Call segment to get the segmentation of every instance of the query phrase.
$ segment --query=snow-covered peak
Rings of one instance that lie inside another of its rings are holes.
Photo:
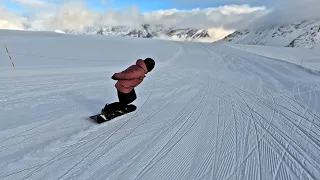
[[[208,32],[209,31],[205,29],[185,28],[167,27],[160,25],[156,25],[144,24],[136,28],[132,28],[127,26],[111,26],[93,27],[89,27],[83,30],[68,29],[63,31],[70,34],[96,34],[112,36],[126,36],[130,37],[151,38],[165,38],[163,37],[172,38],[179,38],[187,41],[190,40],[195,40],[203,38],[209,38],[210,36]]]
[[[239,31],[235,31],[235,32],[227,36],[218,42],[228,42],[238,44],[261,45],[276,46],[291,47],[314,48],[320,41],[320,20],[313,20],[311,21],[304,21],[296,23],[291,24],[268,26],[270,27],[263,27],[256,29],[251,30],[249,29]]]

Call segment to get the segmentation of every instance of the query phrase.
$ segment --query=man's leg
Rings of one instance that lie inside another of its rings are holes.
[[[123,104],[124,106],[129,104],[133,102],[137,97],[136,96],[135,90],[133,88],[132,91],[127,94],[123,93],[119,91],[118,90],[118,94],[119,102]]]
[[[115,102],[111,104],[106,104],[104,108],[104,112],[109,113],[113,112],[117,110],[121,110],[125,108],[125,106],[133,102],[136,98],[136,94],[134,89],[129,93],[123,93],[119,91],[117,91],[118,95],[119,102]]]

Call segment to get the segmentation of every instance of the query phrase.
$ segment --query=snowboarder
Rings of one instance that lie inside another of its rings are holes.
[[[151,71],[154,67],[155,65],[155,61],[151,58],[146,58],[145,60],[139,59],[137,60],[135,65],[132,65],[122,72],[116,73],[111,77],[112,79],[118,81],[115,85],[117,91],[119,102],[115,102],[110,104],[106,104],[104,108],[101,111],[101,113],[100,118],[101,116],[104,120],[108,119],[106,117],[116,111],[124,111],[128,104],[132,103],[137,97],[134,88],[138,86],[144,79],[146,74]]]

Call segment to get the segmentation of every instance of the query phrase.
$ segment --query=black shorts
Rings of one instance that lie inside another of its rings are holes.
[[[132,91],[126,94],[127,93],[123,93],[119,91],[117,92],[118,94],[118,98],[120,103],[125,104],[129,104],[133,102],[137,97],[134,88]]]

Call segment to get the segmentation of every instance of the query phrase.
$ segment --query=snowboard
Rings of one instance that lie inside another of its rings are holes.
[[[99,115],[101,115],[100,113],[92,116],[90,116],[90,120],[91,119],[98,123],[99,124],[106,122],[118,117],[132,112],[136,110],[137,107],[135,105],[131,104],[130,104],[125,107],[125,108],[121,110],[117,110],[113,112],[108,114],[107,116],[106,114],[106,120]]]

